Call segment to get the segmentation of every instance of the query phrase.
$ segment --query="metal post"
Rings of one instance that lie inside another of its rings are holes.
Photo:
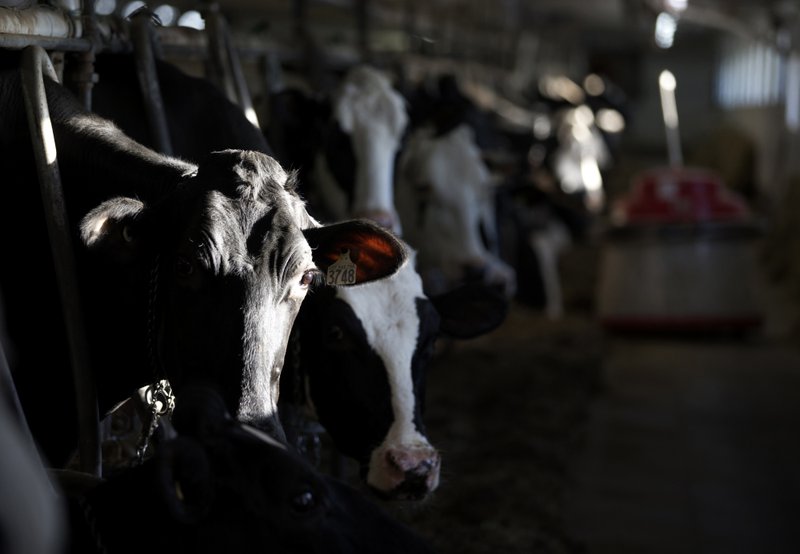
[[[101,457],[99,433],[97,396],[91,371],[80,303],[74,253],[57,160],[56,147],[42,74],[56,80],[55,71],[45,51],[40,46],[29,46],[23,51],[21,73],[25,104],[31,135],[53,258],[58,278],[58,283],[70,351],[78,414],[80,466],[83,471],[97,476],[101,476]]]
[[[157,150],[166,155],[172,155],[173,151],[166,116],[164,105],[155,64],[155,55],[153,45],[151,14],[146,10],[141,10],[131,16],[131,32],[134,46],[137,74],[149,128]]]
[[[247,119],[257,127],[259,126],[243,70],[226,23],[217,6],[213,4],[206,14],[206,19],[208,34],[209,59],[215,80],[231,101],[237,104],[243,111]]]

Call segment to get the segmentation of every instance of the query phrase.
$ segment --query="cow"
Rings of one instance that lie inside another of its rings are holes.
[[[346,288],[323,287],[315,290],[305,300],[294,326],[281,383],[280,409],[284,420],[292,421],[297,412],[319,422],[329,434],[337,450],[359,463],[362,477],[370,489],[385,499],[424,499],[439,485],[441,458],[426,436],[423,418],[426,376],[437,338],[442,335],[460,339],[469,339],[493,330],[504,321],[508,304],[502,295],[484,286],[464,286],[448,293],[429,298],[423,291],[422,280],[411,262],[383,281]]]
[[[200,554],[205,553],[263,551],[278,554],[428,554],[432,550],[419,536],[350,486],[320,473],[296,453],[258,429],[230,418],[221,396],[211,387],[187,386],[177,404],[172,420],[178,437],[161,444],[157,452],[142,464],[68,495],[72,509],[72,552],[100,551],[115,554],[140,552],[151,544],[167,552]]]
[[[219,388],[230,412],[240,419],[282,437],[276,409],[280,372],[291,326],[310,285],[345,252],[358,253],[358,265],[353,277],[356,284],[386,277],[406,263],[407,251],[394,235],[367,221],[347,221],[324,227],[309,215],[292,179],[274,159],[257,151],[225,150],[210,153],[197,164],[161,155],[132,140],[110,121],[85,111],[58,83],[44,79],[69,222],[77,248],[77,266],[90,361],[96,383],[101,415],[148,383],[167,377],[178,394],[188,382],[211,382]],[[4,118],[0,134],[0,159],[11,174],[0,191],[0,233],[5,264],[0,275],[0,289],[5,297],[16,382],[32,429],[50,464],[61,466],[75,443],[75,429],[71,423],[72,387],[65,366],[67,355],[65,332],[57,311],[60,304],[46,238],[18,72],[0,73],[0,106]]]
[[[441,133],[435,125],[422,125],[412,131],[400,156],[395,196],[404,231],[404,239],[417,250],[419,271],[423,275],[426,293],[436,294],[449,290],[460,283],[472,281],[482,282],[496,287],[510,298],[514,296],[516,289],[516,276],[513,268],[500,258],[496,249],[488,246],[497,244],[494,196],[494,186],[489,172],[474,141],[474,134],[469,126],[463,123]]]
[[[408,123],[405,101],[384,73],[371,66],[360,64],[348,70],[338,85],[331,98],[316,98],[296,89],[286,89],[273,94],[268,136],[276,137],[276,155],[286,166],[303,168],[307,195],[313,211],[323,220],[339,220],[351,217],[366,217],[401,235],[400,221],[393,204],[394,163]]]

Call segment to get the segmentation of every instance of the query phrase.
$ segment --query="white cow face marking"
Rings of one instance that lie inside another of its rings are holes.
[[[377,70],[366,66],[359,66],[350,71],[340,86],[333,105],[334,116],[340,127],[350,138],[356,162],[352,201],[348,207],[340,184],[336,185],[321,159],[317,159],[317,171],[323,195],[334,217],[338,219],[349,217],[366,217],[396,232],[400,233],[400,221],[394,207],[394,159],[408,121],[404,99],[392,86],[388,78]]]
[[[416,401],[412,373],[413,358],[418,345],[420,322],[417,307],[417,300],[424,297],[421,278],[411,262],[390,278],[362,286],[338,290],[337,297],[347,303],[359,319],[366,334],[367,342],[382,360],[386,369],[391,395],[391,402],[394,419],[384,440],[370,455],[367,483],[378,491],[397,496],[396,491],[408,486],[410,496],[420,496],[432,491],[438,486],[440,461],[439,455],[414,423]]]
[[[397,198],[397,203],[405,229],[405,239],[419,250],[420,270],[426,275],[432,270],[441,271],[447,284],[461,280],[465,269],[474,268],[485,272],[484,281],[500,284],[508,294],[513,294],[515,279],[513,270],[487,248],[481,235],[481,231],[492,233],[495,228],[493,186],[489,172],[474,141],[472,131],[464,124],[441,137],[434,137],[429,129],[420,129],[410,139],[401,157]],[[426,281],[426,290],[435,294],[450,285],[438,289],[429,287]]]

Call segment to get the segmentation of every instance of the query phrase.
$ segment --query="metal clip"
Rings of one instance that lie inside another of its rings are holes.
[[[144,393],[144,397],[145,401],[150,408],[150,413],[149,422],[144,422],[142,433],[137,449],[136,465],[140,465],[143,462],[152,437],[159,423],[161,417],[165,416],[170,417],[173,411],[175,404],[175,398],[172,391],[170,383],[166,380],[161,380],[148,386]]]

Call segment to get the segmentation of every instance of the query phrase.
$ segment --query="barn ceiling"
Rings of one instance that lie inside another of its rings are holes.
[[[457,24],[467,28],[484,27],[517,28],[550,24],[568,24],[586,28],[613,28],[628,27],[644,14],[657,12],[670,3],[680,5],[681,1],[671,0],[403,0],[219,0],[219,4],[227,13],[254,18],[274,18],[281,21],[292,17],[292,12],[302,5],[311,18],[326,17],[338,22],[345,22],[362,5],[366,5],[370,18],[376,25],[393,25],[406,23],[411,19],[424,24],[438,25]],[[699,24],[752,26],[754,18],[782,19],[795,17],[798,11],[798,0],[688,0],[683,17]],[[176,4],[181,7],[201,6],[207,3],[194,0],[177,0]]]
[[[491,65],[509,67],[517,56],[521,42],[532,37],[557,51],[568,50],[574,47],[637,50],[653,46],[655,21],[661,11],[671,12],[678,22],[678,36],[700,40],[725,34],[779,44],[780,35],[792,37],[782,45],[800,45],[800,0],[330,0],[217,0],[216,4],[237,33],[250,35],[295,49],[303,27],[327,53],[337,49],[395,54],[410,53],[479,61]],[[206,8],[210,0],[155,0],[173,4],[182,10]],[[675,39],[685,45],[691,41]]]

